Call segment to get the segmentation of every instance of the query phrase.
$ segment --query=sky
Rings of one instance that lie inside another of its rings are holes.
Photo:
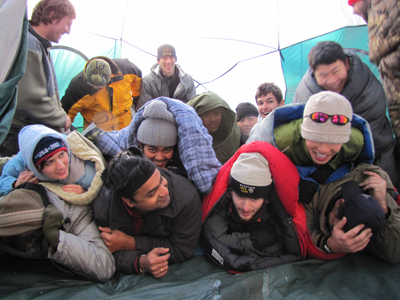
[[[94,56],[110,54],[110,50],[117,44],[121,47],[121,57],[126,57],[142,70],[143,76],[149,73],[151,67],[156,61],[156,50],[161,44],[170,43],[176,48],[177,63],[198,82],[203,84],[197,87],[197,94],[211,90],[221,96],[234,110],[240,102],[255,102],[254,96],[259,85],[265,82],[274,82],[285,92],[286,88],[281,68],[280,54],[277,50],[347,25],[355,25],[366,24],[360,17],[352,15],[352,8],[347,4],[347,0],[250,0],[246,1],[208,0],[199,1],[175,0],[168,1],[150,0],[71,0],[77,12],[77,18],[73,24],[70,35],[64,35],[58,44],[72,47],[82,52],[89,58]],[[38,0],[28,0],[28,17]]]

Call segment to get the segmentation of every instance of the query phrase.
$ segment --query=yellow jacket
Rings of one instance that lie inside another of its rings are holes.
[[[109,59],[105,57],[100,57],[108,62],[112,71],[111,81],[107,86],[97,90],[84,82],[84,71],[75,76],[71,81],[61,101],[64,109],[73,122],[73,120],[79,111],[84,119],[84,129],[93,122],[96,126],[106,131],[119,130],[129,125],[131,121],[131,109],[134,98],[137,102],[140,92],[141,79],[142,75],[141,70],[127,59]]]

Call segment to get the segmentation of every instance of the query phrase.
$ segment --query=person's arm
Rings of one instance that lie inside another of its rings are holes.
[[[159,95],[154,95],[153,88],[153,84],[156,84],[151,82],[151,78],[144,77],[141,81],[140,97],[139,98],[137,110],[142,107],[145,103],[157,97]]]
[[[14,188],[14,185],[22,172],[26,171],[22,156],[20,152],[4,165],[0,179],[0,196],[4,196],[11,192]],[[30,177],[28,181],[34,178],[29,174],[26,175]],[[24,182],[20,182],[21,185]]]
[[[57,249],[49,248],[48,258],[70,269],[74,272],[92,280],[104,282],[110,279],[113,275],[115,271],[115,262],[113,256],[101,239],[100,235],[93,218],[92,209],[87,206],[75,206],[71,205],[71,223],[64,223],[66,228],[65,231],[59,230],[59,241]]]
[[[190,78],[189,84],[187,92],[185,96],[185,100],[184,102],[186,103],[193,99],[196,95],[196,91],[193,79],[191,76],[189,76]],[[184,76],[188,76],[188,74],[187,74]]]
[[[388,210],[385,217],[384,226],[381,232],[371,239],[371,241],[367,247],[378,257],[390,263],[396,263],[400,262],[400,208],[397,204],[389,194],[387,194],[386,198]]]
[[[169,263],[176,263],[183,262],[191,258],[198,243],[201,229],[201,202],[197,191],[192,185],[193,191],[193,196],[189,196],[184,208],[180,211],[179,215],[172,219],[169,235],[164,237],[140,236],[135,236],[136,250],[146,253],[158,247],[168,248],[170,255]]]

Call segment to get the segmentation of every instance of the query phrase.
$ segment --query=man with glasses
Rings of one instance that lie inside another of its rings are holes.
[[[395,162],[394,149],[395,142],[392,128],[386,114],[387,103],[385,94],[382,85],[370,70],[355,53],[344,49],[338,43],[330,41],[319,42],[319,43],[311,49],[308,58],[310,67],[305,74],[297,88],[293,99],[293,103],[300,103],[307,102],[310,96],[324,90],[331,91],[341,94],[349,100],[353,109],[354,113],[359,115],[369,123],[374,141],[375,157],[374,164],[378,165],[388,173],[392,181],[397,188],[398,184],[398,173]]]

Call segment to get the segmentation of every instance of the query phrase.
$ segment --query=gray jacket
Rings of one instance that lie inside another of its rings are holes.
[[[59,132],[64,126],[66,122],[66,114],[61,106],[56,76],[52,60],[48,50],[51,45],[50,41],[42,37],[34,31],[31,25],[29,25],[28,38],[28,48],[26,68],[25,73],[18,84],[18,99],[15,114],[12,123],[13,125],[21,127],[32,124],[42,124]]]
[[[45,259],[46,257],[60,267],[86,279],[98,282],[104,282],[109,280],[113,275],[116,269],[114,258],[102,240],[98,229],[95,224],[91,207],[80,205],[74,205],[64,201],[57,197],[57,195],[47,190],[49,202],[59,210],[63,214],[64,220],[64,231],[59,229],[59,242],[56,252],[53,247],[43,243],[39,240],[25,252],[19,251],[0,241],[0,249],[13,255],[29,258],[37,258]]]
[[[163,96],[169,97],[169,88],[167,83],[164,79],[161,73],[161,69],[157,63],[151,67],[151,73],[147,75],[142,79],[140,96],[139,100],[138,107],[139,108],[149,101],[156,98]],[[181,67],[177,64],[174,65],[178,69],[179,73],[180,82],[177,87],[172,98],[180,100],[186,103],[192,99],[196,95],[196,91],[193,80],[192,76],[184,72]]]
[[[53,193],[48,191],[50,203],[63,213],[65,221],[68,217],[71,222],[64,222],[65,231],[60,231],[59,240],[59,244],[56,251],[50,247],[48,254],[49,259],[57,263],[66,267],[74,273],[94,281],[100,281],[104,282],[110,279],[113,275],[116,269],[113,255],[111,253],[100,237],[100,233],[95,223],[91,206],[73,205],[61,200]]]

